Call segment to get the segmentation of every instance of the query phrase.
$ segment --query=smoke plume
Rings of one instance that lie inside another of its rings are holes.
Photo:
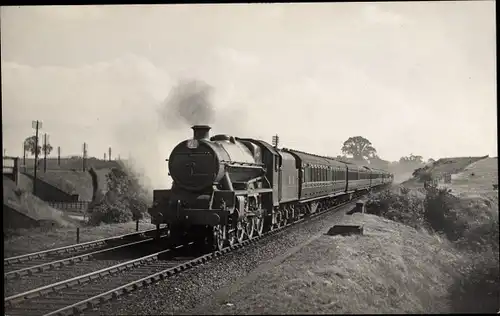
[[[215,120],[215,110],[211,100],[212,95],[214,90],[212,86],[200,80],[190,80],[188,81],[182,81],[172,88],[159,110],[163,122],[166,128],[170,130],[185,127],[182,125],[212,124]]]

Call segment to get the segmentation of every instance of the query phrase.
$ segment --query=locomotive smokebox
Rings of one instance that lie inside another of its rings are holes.
[[[193,133],[193,138],[199,140],[205,139],[208,140],[209,138],[209,131],[211,128],[210,126],[206,125],[194,125],[193,127],[192,125]]]

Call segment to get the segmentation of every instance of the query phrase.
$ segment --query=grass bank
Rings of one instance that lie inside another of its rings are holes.
[[[492,194],[463,196],[459,197],[450,194],[450,189],[431,186],[426,189],[425,194],[402,188],[398,190],[387,190],[375,196],[367,205],[367,212],[393,220],[415,228],[427,230],[436,236],[447,239],[460,260],[453,267],[456,271],[453,282],[448,288],[449,306],[450,312],[463,313],[475,312],[492,313],[498,311],[500,307],[499,243],[498,198],[491,198]]]

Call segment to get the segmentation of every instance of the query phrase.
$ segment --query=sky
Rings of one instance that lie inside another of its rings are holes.
[[[198,80],[211,88],[206,98],[215,112],[211,132],[258,138],[271,142],[272,136],[278,134],[282,146],[325,155],[338,155],[345,140],[352,136],[362,136],[370,140],[381,158],[392,161],[413,153],[426,159],[459,156],[497,155],[495,8],[493,1],[463,1],[457,2],[316,3],[306,4],[232,4],[104,6],[31,6],[1,8],[2,122],[3,145],[7,155],[22,156],[22,140],[34,134],[32,120],[43,121],[40,134],[47,133],[53,147],[61,146],[62,155],[79,154],[85,141],[90,156],[102,157],[110,145],[114,155],[132,156],[155,185],[164,184],[166,175],[166,160],[173,146],[192,135],[189,123],[173,118],[165,121],[162,108],[169,107],[168,96],[183,80]]]

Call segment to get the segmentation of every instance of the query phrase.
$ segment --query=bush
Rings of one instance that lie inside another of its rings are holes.
[[[89,224],[94,225],[98,225],[101,223],[120,223],[132,220],[139,220],[143,218],[147,210],[147,203],[146,192],[142,189],[136,176],[132,173],[126,172],[117,168],[112,168],[110,172],[106,177],[108,190],[103,199],[95,204],[89,211],[90,215],[89,220]]]
[[[399,194],[395,193],[390,190],[386,190],[377,195],[366,203],[366,209],[368,213],[384,217],[404,224],[416,228],[424,226],[424,221],[423,214],[424,214],[422,202],[417,196],[410,194],[410,190],[402,189]]]
[[[451,286],[449,294],[451,305],[451,312],[456,313],[493,313],[497,312],[500,306],[500,281],[498,252],[489,247],[484,247],[489,249],[478,252],[473,252],[469,253],[465,260],[459,268],[459,276]]]
[[[130,221],[133,219],[133,213],[122,203],[116,202],[112,204],[106,203],[102,203],[97,206],[93,209],[91,214],[89,218],[89,225],[99,225],[102,223],[106,224],[115,223],[122,223]]]
[[[459,313],[481,312],[493,313],[499,310],[500,303],[499,248],[499,224],[497,206],[487,200],[470,202],[466,205],[465,201],[451,195],[447,189],[440,189],[431,183],[425,190],[425,196],[419,197],[413,194],[407,189],[401,189],[397,192],[387,190],[375,195],[366,205],[366,212],[388,218],[416,228],[421,227],[446,236],[463,255],[464,260],[457,268],[457,277],[449,291],[449,295],[452,312]]]
[[[430,184],[426,188],[426,194],[424,204],[425,211],[424,212],[425,221],[431,229],[439,233],[445,234],[450,241],[456,241],[463,237],[469,227],[467,222],[464,217],[459,216],[461,210],[457,209],[459,206],[458,199],[449,194],[449,190],[445,188],[440,190],[436,185]]]

